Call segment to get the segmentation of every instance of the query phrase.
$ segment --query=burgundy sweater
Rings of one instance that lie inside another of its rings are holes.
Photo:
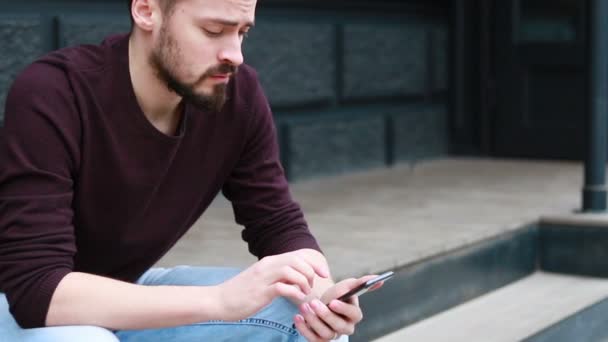
[[[269,107],[254,70],[244,65],[229,84],[227,104],[220,113],[202,111],[187,103],[177,136],[168,136],[155,129],[143,114],[136,100],[129,73],[127,36],[109,37],[101,46],[82,46],[53,52],[32,64],[18,76],[7,97],[4,128],[0,132],[0,292],[6,292],[12,314],[22,327],[43,327],[51,297],[61,279],[71,271],[86,272],[132,282],[162,257],[200,216],[220,191],[232,202],[236,222],[244,226],[242,237],[248,244],[250,252],[259,258],[302,248],[320,249],[308,229],[300,208],[291,198],[278,155],[276,132]]]

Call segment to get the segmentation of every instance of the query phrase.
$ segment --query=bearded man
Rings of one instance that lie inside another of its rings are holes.
[[[291,197],[279,158],[276,134],[269,105],[254,70],[243,63],[241,43],[254,24],[256,0],[128,0],[133,26],[130,34],[107,37],[100,46],[78,46],[55,51],[34,62],[17,77],[7,97],[4,126],[0,134],[0,336],[6,341],[219,341],[224,340],[283,341],[347,339],[363,316],[356,298],[346,303],[335,299],[366,280],[370,276],[333,283],[328,265],[306,223],[301,210]],[[244,270],[188,266],[165,269],[152,267],[201,215],[220,191],[233,205],[236,222],[244,226],[242,237],[259,261]]]

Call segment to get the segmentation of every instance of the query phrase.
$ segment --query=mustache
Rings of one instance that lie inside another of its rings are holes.
[[[197,81],[191,84],[192,88],[200,84],[210,77],[217,74],[229,74],[233,75],[237,73],[238,71],[238,67],[230,64],[221,64],[210,68],[203,74],[201,76]]]
[[[230,64],[220,64],[220,65],[213,67],[209,69],[202,75],[201,79],[204,79],[216,74],[234,74],[238,71],[238,67]]]

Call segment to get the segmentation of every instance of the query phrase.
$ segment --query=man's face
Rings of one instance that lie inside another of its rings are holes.
[[[253,25],[255,14],[256,0],[169,0],[177,1],[172,9],[163,14],[162,23],[159,30],[154,33],[154,44],[150,58],[150,62],[160,80],[167,84],[170,89],[187,100],[206,109],[216,111],[220,111],[226,99],[226,87],[230,77],[236,73],[238,66],[243,63],[241,47],[244,36]]]

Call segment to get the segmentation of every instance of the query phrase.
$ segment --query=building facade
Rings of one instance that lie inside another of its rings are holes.
[[[553,1],[545,0],[430,0],[334,1],[262,0],[258,3],[257,24],[244,45],[245,61],[257,69],[273,109],[278,130],[284,166],[290,179],[295,180],[406,163],[453,154],[508,157],[580,159],[584,156],[587,103],[588,1],[566,0]],[[130,23],[125,0],[58,0],[50,2],[41,0],[24,0],[3,5],[0,14],[0,108],[4,108],[4,97],[14,76],[29,63],[48,51],[78,44],[97,44],[108,34],[129,31]]]

